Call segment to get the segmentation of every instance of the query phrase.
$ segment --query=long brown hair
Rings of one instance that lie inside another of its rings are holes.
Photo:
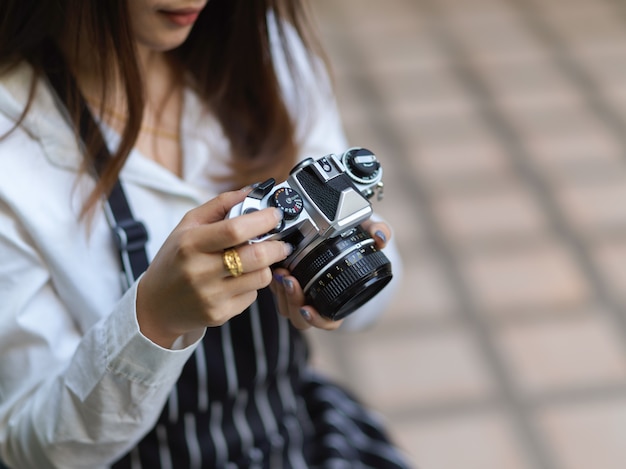
[[[231,145],[233,176],[230,183],[236,187],[272,176],[282,180],[295,161],[296,149],[293,123],[284,103],[270,51],[268,12],[273,12],[281,41],[288,61],[290,52],[283,24],[291,24],[311,53],[323,54],[311,31],[311,24],[303,0],[209,0],[184,44],[167,54],[176,62],[181,77],[188,77],[203,101],[219,120]],[[96,188],[84,205],[88,211],[103,194],[107,194],[116,180],[139,134],[143,114],[144,100],[141,75],[135,55],[134,41],[128,16],[127,0],[1,0],[0,5],[0,67],[5,69],[26,59],[35,71],[29,102],[22,117],[28,112],[38,79],[46,72],[45,51],[50,42],[58,44],[62,37],[66,44],[77,44],[86,40],[93,50],[98,74],[106,82],[111,79],[110,70],[117,70],[126,94],[128,109],[127,120],[118,149],[101,172]],[[72,89],[64,103],[73,119],[74,127],[78,129],[78,89]],[[85,168],[89,167],[96,152],[95,143],[98,139],[87,136],[86,141]],[[65,47],[68,63],[72,62],[73,49]]]

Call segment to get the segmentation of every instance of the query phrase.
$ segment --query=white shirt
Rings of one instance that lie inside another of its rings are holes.
[[[47,85],[40,83],[26,120],[0,143],[0,458],[11,466],[23,468],[69,467],[102,468],[129,450],[153,426],[174,383],[200,337],[180,337],[174,351],[161,348],[140,334],[135,313],[136,283],[125,293],[121,289],[119,260],[109,227],[100,206],[95,212],[89,232],[78,215],[83,202],[95,183],[89,176],[80,173],[81,158],[74,135],[59,112]],[[181,126],[184,162],[182,179],[133,150],[120,177],[135,216],[145,224],[149,231],[148,254],[151,259],[183,215],[225,189],[211,182],[209,175],[226,171],[228,144],[217,124],[203,108],[190,91],[184,99],[184,118]],[[303,158],[347,150],[335,104],[326,82],[310,78],[311,95],[307,99],[311,125],[297,128]],[[0,136],[11,129],[25,107],[31,73],[29,66],[21,65],[0,80]],[[382,309],[394,289],[389,287],[346,321],[365,324]],[[285,95],[294,113],[300,99],[284,79]],[[385,250],[394,263],[399,263],[395,250]],[[113,146],[116,135],[107,135]]]

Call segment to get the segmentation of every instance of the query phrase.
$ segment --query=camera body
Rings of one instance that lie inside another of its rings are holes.
[[[254,243],[269,240],[282,240],[295,246],[293,252],[280,266],[287,268],[302,286],[307,302],[315,307],[322,315],[335,320],[343,318],[377,294],[391,279],[391,265],[382,252],[376,249],[374,239],[359,226],[373,214],[370,199],[375,195],[382,199],[382,168],[376,156],[369,150],[356,147],[348,150],[340,156],[330,154],[316,159],[307,158],[294,167],[286,181],[277,185],[274,179],[270,179],[256,186],[245,199],[230,210],[228,219],[268,207],[278,207],[283,213],[283,220],[274,230],[250,241]]]

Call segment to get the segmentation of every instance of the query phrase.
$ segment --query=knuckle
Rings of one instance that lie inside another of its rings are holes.
[[[183,259],[188,259],[194,256],[196,248],[195,249],[195,244],[189,232],[183,232],[179,237],[178,241],[177,250],[178,255]]]
[[[182,266],[179,273],[182,284],[187,286],[194,290],[198,289],[195,284],[196,276],[192,270],[187,266]]]
[[[249,293],[248,301],[248,305],[246,306],[249,306],[257,300],[258,296],[258,291],[256,290],[254,290]]]
[[[232,222],[226,224],[224,229],[225,231],[225,236],[229,239],[233,241],[233,244],[238,244],[246,240],[247,238],[245,235],[243,228],[240,223],[238,219],[234,219],[230,221]]]
[[[218,205],[223,206],[227,206],[227,205],[230,201],[230,194],[227,192],[223,192],[219,194],[213,199],[217,204]]]
[[[268,266],[258,271],[259,281],[262,286],[265,287],[271,284],[273,278],[271,270]]]
[[[266,266],[270,264],[270,246],[266,243],[260,243],[253,246],[252,252],[253,260],[256,265],[262,266]]]

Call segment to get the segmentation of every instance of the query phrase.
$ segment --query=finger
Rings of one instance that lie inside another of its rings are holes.
[[[240,295],[252,291],[256,291],[269,286],[272,280],[272,274],[270,268],[267,267],[250,273],[244,274],[238,277],[228,277],[223,280],[222,285],[225,294],[230,295]]]
[[[338,329],[343,321],[343,319],[336,321],[321,316],[317,310],[311,306],[307,305],[300,308],[299,312],[301,317],[307,322],[307,324],[313,327],[330,331]]]
[[[367,230],[375,241],[377,249],[381,249],[385,247],[391,238],[392,234],[390,227],[386,223],[382,222],[373,222],[367,226]]]
[[[308,322],[305,317],[302,316],[300,309],[304,306],[305,300],[304,294],[298,281],[292,276],[288,275],[288,276],[283,277],[283,283],[286,295],[286,310],[288,311],[289,317],[293,325],[298,329],[303,330],[307,329],[312,326]]]
[[[237,295],[231,297],[228,303],[227,303],[221,308],[222,314],[221,316],[215,316],[207,320],[205,326],[210,327],[214,327],[222,325],[232,318],[244,312],[258,297],[258,292],[254,290]]]
[[[182,223],[192,225],[212,223],[218,221],[223,220],[231,209],[237,204],[243,201],[250,191],[250,187],[236,191],[225,192],[203,204],[189,211],[184,218]]]
[[[213,252],[218,251],[247,242],[249,240],[254,239],[271,231],[279,224],[282,219],[282,212],[275,208],[267,208],[262,210],[257,211],[230,219],[221,220],[210,224],[204,224],[196,227],[192,230],[191,241],[198,250],[204,252]]]
[[[280,241],[267,241],[260,243],[255,243],[247,244],[234,248],[240,259],[243,273],[253,272],[257,270],[265,268],[282,261],[292,253],[293,249],[291,244]],[[231,276],[230,272],[225,265],[223,271],[224,276]]]
[[[287,318],[289,315],[287,299],[287,295],[284,284],[284,277],[290,273],[285,269],[276,269],[273,274],[273,280],[271,284],[271,288],[274,294],[277,304],[277,308],[280,315]]]
[[[283,279],[283,283],[285,287],[287,303],[287,307],[289,311],[290,320],[295,327],[301,330],[307,329],[310,327],[314,327],[326,330],[334,330],[340,327],[342,321],[335,321],[321,316],[315,308],[309,305],[305,305],[305,295],[298,281],[292,276],[286,275]]]

